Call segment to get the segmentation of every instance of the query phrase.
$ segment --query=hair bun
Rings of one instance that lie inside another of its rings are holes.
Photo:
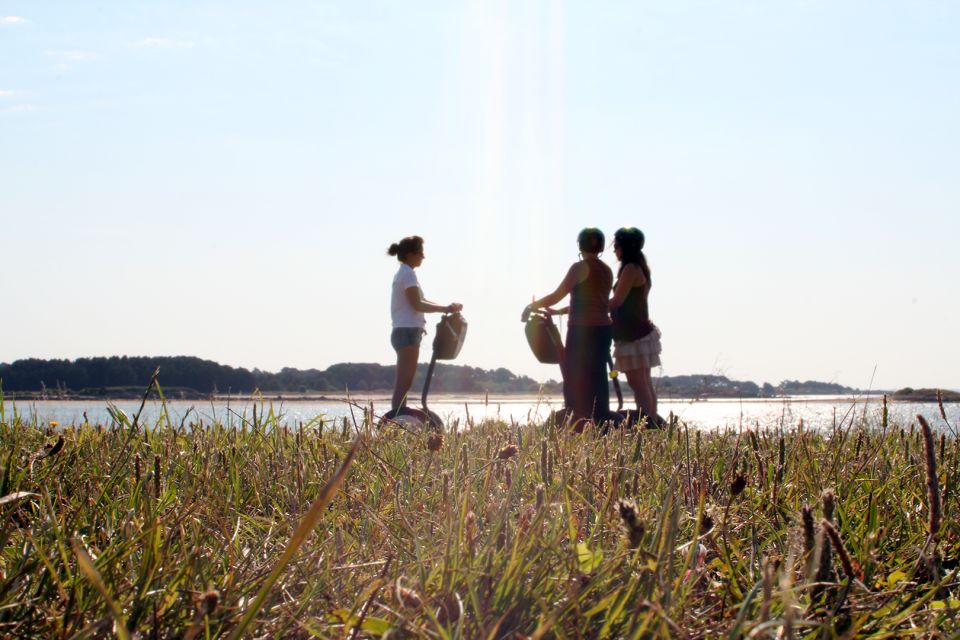
[[[399,254],[400,247],[398,243],[394,243],[389,246],[387,253],[391,256],[395,256]]]

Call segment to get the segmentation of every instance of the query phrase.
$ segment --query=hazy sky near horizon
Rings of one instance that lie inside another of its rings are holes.
[[[575,236],[583,226],[643,228],[653,277],[651,313],[663,332],[663,374],[716,373],[759,382],[811,378],[859,387],[939,386],[960,389],[957,285],[960,212],[960,4],[943,1],[883,2],[852,1],[466,2],[45,2],[0,0],[0,216],[4,310],[0,315],[0,360],[107,355],[194,355],[249,369],[322,368],[343,361],[391,363],[389,293],[397,263],[384,250],[405,234],[425,236],[427,258],[418,273],[428,299],[462,302],[471,327],[458,363],[558,379],[557,367],[537,364],[526,345],[518,315],[532,296],[551,292],[577,256]]]

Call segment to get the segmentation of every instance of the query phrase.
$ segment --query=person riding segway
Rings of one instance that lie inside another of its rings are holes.
[[[598,424],[609,417],[609,390],[607,380],[607,360],[612,339],[611,322],[607,305],[613,281],[611,269],[598,258],[604,247],[605,240],[602,232],[595,228],[585,228],[579,234],[577,240],[581,259],[572,265],[558,287],[551,293],[534,301],[524,309],[522,320],[526,322],[534,311],[551,306],[570,296],[568,327],[562,365],[565,408],[572,410],[574,421],[591,421]]]
[[[560,333],[548,310],[536,310],[523,313],[521,320],[525,322],[525,335],[529,346],[539,362],[549,364],[560,364],[562,377],[564,372],[564,348]],[[623,409],[623,396],[617,372],[614,368],[612,358],[608,353],[607,364],[610,370],[610,376],[617,399],[617,408],[608,412],[602,430],[604,434],[611,423],[617,426],[634,426],[640,419],[640,411]],[[551,413],[549,420],[555,424],[561,424],[573,416],[572,408],[566,406]]]
[[[409,236],[390,246],[387,252],[401,263],[394,277],[391,298],[391,316],[392,324],[391,343],[397,354],[396,374],[389,416],[396,417],[404,415],[407,396],[416,372],[420,346],[426,322],[425,313],[458,314],[463,305],[455,302],[444,306],[430,301],[425,298],[414,270],[422,264],[425,258],[423,237]],[[422,398],[424,408],[419,417],[427,416],[426,399],[435,359],[446,359],[456,357],[465,332],[466,324],[460,316],[445,316],[438,325],[437,335],[434,341],[434,357],[431,362]],[[457,340],[448,343],[451,335],[458,336]],[[438,416],[432,423],[440,424]]]

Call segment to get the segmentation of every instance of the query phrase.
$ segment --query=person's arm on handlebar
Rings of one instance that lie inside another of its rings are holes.
[[[463,305],[455,302],[448,305],[441,305],[430,301],[423,298],[422,293],[419,287],[411,287],[404,290],[407,298],[413,308],[417,311],[424,313],[438,312],[445,313],[456,313],[463,309]]]
[[[551,306],[557,303],[569,294],[573,287],[579,282],[585,278],[586,271],[583,267],[583,263],[577,263],[572,266],[558,287],[551,293],[539,299],[535,300],[526,307],[522,315],[522,321],[526,321],[526,319],[533,310]],[[565,306],[564,310],[570,309]],[[558,313],[556,309],[553,313]]]

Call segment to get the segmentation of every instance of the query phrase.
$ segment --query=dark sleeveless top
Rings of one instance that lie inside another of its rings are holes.
[[[649,285],[631,288],[623,302],[612,314],[613,320],[613,340],[627,342],[641,339],[652,331],[653,325],[649,320],[648,299]]]
[[[611,324],[608,308],[608,301],[612,287],[613,277],[612,272],[608,266],[597,258],[589,258],[583,261],[587,264],[589,270],[588,277],[573,287],[570,294],[569,324],[577,326],[605,326]]]

